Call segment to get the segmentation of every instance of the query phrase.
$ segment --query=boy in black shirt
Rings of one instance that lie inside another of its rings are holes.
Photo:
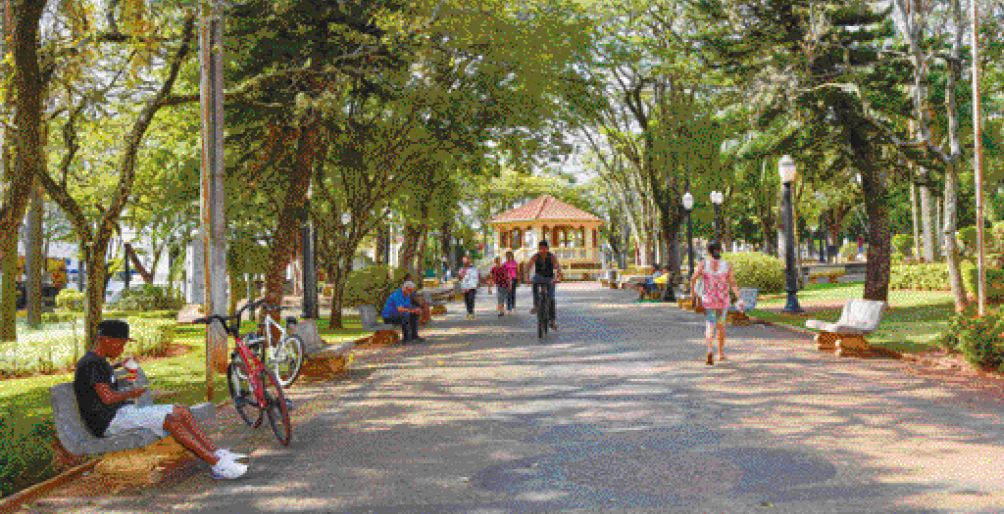
[[[137,407],[130,401],[141,396],[147,391],[145,387],[120,391],[109,360],[120,356],[129,338],[129,324],[120,320],[105,320],[98,324],[96,346],[78,361],[74,381],[74,388],[81,417],[88,429],[98,438],[140,428],[145,428],[161,436],[172,435],[176,441],[212,466],[214,478],[236,478],[246,473],[247,465],[236,461],[247,456],[216,447],[197,423],[186,406],[178,405],[154,405]]]

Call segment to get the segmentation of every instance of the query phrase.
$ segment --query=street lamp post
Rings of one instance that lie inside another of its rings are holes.
[[[788,155],[784,155],[779,162],[778,170],[783,186],[783,206],[785,227],[786,267],[787,291],[788,296],[787,303],[782,311],[790,313],[799,313],[803,312],[797,300],[797,281],[795,263],[795,237],[792,202],[791,184],[796,174],[796,162]]]
[[[695,267],[694,260],[693,233],[692,228],[692,217],[691,215],[694,204],[694,197],[689,191],[682,196],[682,203],[687,215],[687,232],[688,254],[688,272],[691,276],[694,272]]]
[[[722,192],[716,191],[712,191],[710,197],[714,206],[715,216],[714,222],[715,236],[715,241],[721,242],[721,221],[719,215],[720,206],[724,200],[724,196]]]

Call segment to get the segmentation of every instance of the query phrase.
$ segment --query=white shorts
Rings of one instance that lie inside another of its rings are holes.
[[[141,428],[147,429],[164,438],[169,433],[163,428],[165,417],[173,412],[174,405],[167,405],[154,405],[139,407],[132,405],[126,405],[118,409],[115,416],[111,421],[104,434],[108,436]]]

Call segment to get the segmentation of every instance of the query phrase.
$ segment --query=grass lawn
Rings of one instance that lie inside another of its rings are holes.
[[[954,311],[954,305],[950,293],[941,291],[892,291],[888,293],[890,307],[884,314],[878,330],[867,338],[874,345],[902,352],[918,352],[927,350],[933,345],[935,337],[947,327],[947,319]],[[836,303],[837,306],[808,314],[794,315],[781,312],[786,303],[787,293],[765,295],[761,296],[755,310],[750,313],[754,316],[769,321],[803,327],[807,319],[819,319],[833,323],[839,318],[843,302],[848,299],[862,298],[863,283],[837,284],[812,285],[798,293],[799,303],[803,308]]]
[[[205,401],[206,395],[204,329],[203,325],[179,324],[176,330],[175,343],[190,346],[194,349],[180,356],[160,359],[143,364],[144,370],[150,378],[153,388],[181,392],[163,401],[189,405]],[[0,413],[6,408],[17,415],[16,423],[36,423],[39,418],[52,419],[48,388],[54,384],[73,380],[72,373],[11,379],[0,382]],[[344,329],[335,330],[327,329],[327,320],[320,320],[318,329],[321,336],[325,341],[334,343],[349,340],[356,340],[371,334],[362,328],[358,316],[343,316]],[[225,374],[213,374],[214,401],[220,401],[228,397]],[[256,324],[251,321],[245,321],[242,325],[242,334],[254,331]]]

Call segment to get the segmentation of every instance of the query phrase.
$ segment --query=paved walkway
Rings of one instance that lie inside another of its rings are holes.
[[[840,359],[814,350],[808,337],[761,326],[730,328],[731,362],[710,367],[703,364],[702,317],[659,303],[631,304],[635,292],[605,290],[591,284],[562,284],[558,290],[560,332],[542,346],[535,337],[534,318],[527,314],[528,289],[522,288],[519,315],[498,320],[488,295],[482,293],[477,320],[463,320],[461,304],[450,304],[450,315],[423,332],[430,345],[360,351],[349,379],[333,383],[297,384],[289,393],[298,403],[294,441],[288,449],[278,446],[264,427],[256,431],[243,426],[229,409],[220,413],[223,439],[252,454],[250,473],[241,481],[213,482],[203,464],[193,461],[168,474],[153,488],[129,488],[88,496],[101,483],[92,476],[26,509],[30,512],[469,512],[473,513],[605,510],[612,512],[997,512],[1004,504],[1004,435],[997,387],[985,388],[976,383],[949,383],[915,373],[902,361]]]

